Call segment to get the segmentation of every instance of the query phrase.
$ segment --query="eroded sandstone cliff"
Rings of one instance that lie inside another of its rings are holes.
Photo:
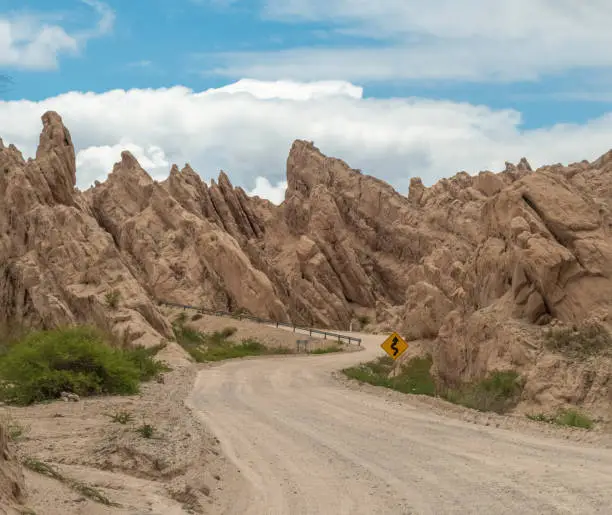
[[[464,171],[429,188],[413,177],[407,197],[380,180],[350,168],[343,160],[326,157],[310,142],[294,141],[287,162],[288,187],[284,204],[277,206],[234,187],[224,172],[209,187],[188,164],[181,170],[174,166],[165,182],[154,182],[131,154],[124,152],[106,181],[82,193],[75,189],[74,151],[69,133],[56,113],[46,113],[36,159],[25,162],[16,148],[0,146],[0,319],[47,326],[78,321],[105,323],[118,334],[145,344],[170,335],[170,327],[156,307],[156,298],[230,311],[244,309],[260,317],[344,329],[369,316],[372,329],[401,331],[408,339],[429,339],[434,350],[434,370],[439,380],[448,384],[481,377],[493,369],[516,368],[528,378],[526,390],[534,402],[576,402],[609,407],[611,370],[609,358],[576,361],[549,353],[542,344],[544,328],[552,324],[577,324],[591,318],[606,326],[612,303],[612,239],[610,235],[612,152],[595,161],[544,167],[534,172],[525,159],[497,174],[486,171],[472,177]],[[109,307],[107,294],[120,291],[118,307]]]

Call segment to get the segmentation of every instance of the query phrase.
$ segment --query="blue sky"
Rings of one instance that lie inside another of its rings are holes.
[[[68,92],[93,93],[104,99],[109,90],[185,87],[195,92],[226,86],[246,78],[270,83],[284,79],[302,83],[326,81],[346,82],[363,88],[360,100],[338,101],[334,106],[354,112],[375,106],[379,124],[395,98],[412,109],[422,113],[425,108],[453,110],[452,120],[467,105],[476,119],[463,122],[461,141],[476,123],[481,141],[491,139],[500,150],[508,147],[509,156],[485,154],[480,161],[457,162],[457,169],[519,159],[515,152],[537,147],[534,138],[542,138],[541,132],[568,134],[567,123],[579,134],[607,123],[607,113],[612,111],[612,58],[607,51],[612,40],[607,30],[612,19],[611,2],[592,0],[587,10],[575,2],[536,0],[500,1],[493,10],[485,0],[442,1],[380,0],[376,3],[357,0],[138,0],[0,0],[0,73],[12,76],[13,84],[1,94],[13,117],[25,99],[44,106]],[[436,160],[427,154],[436,143],[419,141],[424,147],[416,150],[409,135],[392,145],[397,156],[387,163],[394,171],[377,171],[384,163],[377,155],[390,150],[388,145],[366,154],[357,150],[361,133],[353,142],[334,140],[322,130],[300,129],[308,137],[308,130],[329,143],[329,148],[360,159],[376,173],[403,189],[411,172],[394,182],[403,155],[424,168]],[[129,143],[143,149],[159,147],[165,157],[158,162],[162,168],[170,157],[189,159],[179,147],[165,148],[162,141],[122,129],[112,138],[83,137],[83,150]],[[239,180],[252,187],[257,176],[283,182],[281,173],[264,169],[281,161],[263,159],[258,169],[243,170],[245,158],[235,159],[220,154],[220,164],[238,165]],[[550,137],[541,159],[572,160],[558,149],[568,146]],[[605,151],[607,133],[596,140],[599,147],[585,147],[585,155],[575,155],[575,161]],[[3,131],[18,141],[26,136],[9,128]],[[423,175],[436,179],[444,173],[436,167]],[[330,99],[338,96],[334,86],[328,87]],[[286,130],[271,126],[270,133]],[[486,121],[477,108],[486,109]],[[239,125],[239,115],[229,116]],[[277,150],[284,159],[286,148]],[[508,126],[499,126],[500,116]],[[290,101],[298,102],[289,91]]]

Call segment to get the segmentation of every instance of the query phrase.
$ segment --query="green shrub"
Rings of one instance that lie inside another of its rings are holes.
[[[370,323],[370,319],[368,316],[364,315],[360,316],[358,316],[357,319],[362,327],[364,327]]]
[[[145,423],[144,424],[137,428],[136,431],[144,438],[145,438],[149,439],[153,437],[155,430],[155,429],[151,424]]]
[[[60,393],[64,391],[70,392],[83,396],[106,394],[133,394],[138,392],[140,381],[149,379],[161,371],[166,369],[163,364],[154,361],[152,356],[160,348],[148,349],[141,348],[131,349],[114,348],[107,344],[108,339],[103,333],[92,327],[81,326],[34,332],[12,345],[0,359],[0,398],[6,402],[21,405],[26,405],[60,397]]]
[[[457,389],[445,390],[441,395],[451,402],[465,406],[480,411],[492,411],[498,413],[504,413],[517,405],[523,390],[523,383],[519,375],[513,371],[494,371],[486,379],[463,385]]]
[[[589,323],[571,328],[560,328],[549,330],[545,337],[545,343],[548,348],[553,351],[558,352],[572,358],[583,358],[606,351],[612,350],[612,336],[608,330],[601,325],[594,323]]]
[[[115,289],[105,294],[105,301],[106,305],[109,309],[113,309],[113,310],[118,308],[121,295],[120,291]]]
[[[333,345],[333,346],[315,349],[316,350],[311,351],[311,354],[323,354],[340,352],[344,351],[340,345]]]
[[[348,377],[377,386],[389,388],[405,393],[433,396],[440,396],[452,402],[471,408],[483,411],[495,411],[500,413],[506,411],[517,404],[522,390],[522,383],[519,376],[514,371],[502,372],[494,372],[488,377],[483,380],[468,384],[454,390],[439,388],[430,372],[431,367],[433,362],[431,356],[413,358],[401,367],[397,374],[391,377],[394,366],[393,360],[386,356],[376,360],[343,370]]]
[[[115,413],[111,415],[111,418],[114,423],[118,423],[124,425],[132,421],[132,417],[133,418],[131,413],[126,411],[121,411]]]
[[[555,418],[555,423],[566,426],[581,428],[586,429],[590,429],[593,427],[594,423],[592,419],[586,415],[572,409],[567,410],[561,410]]]
[[[244,339],[238,344],[227,339],[237,331],[234,327],[227,327],[220,331],[216,331],[212,333],[202,333],[189,326],[180,326],[174,325],[174,331],[177,342],[190,354],[195,361],[200,362],[220,361],[227,359],[270,354],[275,354],[292,353],[290,349],[279,348],[275,349],[267,347],[260,342],[254,339]]]
[[[565,426],[587,429],[591,429],[594,425],[594,421],[588,416],[573,409],[559,410],[556,415],[550,416],[542,413],[536,414],[526,414],[527,418],[536,421]]]
[[[551,423],[552,419],[544,414],[543,413],[540,413],[536,414],[527,414],[526,417],[531,420],[540,422],[544,422]]]
[[[175,322],[176,324],[183,325],[187,320],[187,313],[184,311],[183,311],[176,317]]]
[[[430,373],[430,369],[432,364],[432,360],[430,356],[413,358],[406,364],[402,366],[398,374],[393,377],[389,377],[394,365],[393,360],[389,357],[382,357],[374,361],[342,370],[348,377],[377,386],[381,386],[399,391],[405,393],[410,393],[420,395],[436,395],[435,383]]]

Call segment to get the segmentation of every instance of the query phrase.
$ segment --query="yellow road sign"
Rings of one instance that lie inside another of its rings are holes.
[[[401,356],[408,348],[408,344],[402,339],[400,335],[394,332],[381,344],[381,348],[391,357],[395,360]]]

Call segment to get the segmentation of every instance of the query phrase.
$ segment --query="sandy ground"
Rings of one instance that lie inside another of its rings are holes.
[[[175,515],[189,513],[218,513],[223,510],[225,501],[231,502],[238,475],[234,466],[223,457],[216,439],[183,403],[192,388],[197,371],[196,366],[181,360],[180,353],[163,351],[173,370],[164,374],[164,383],[151,382],[143,384],[140,395],[123,397],[89,398],[67,403],[60,401],[24,408],[2,407],[0,415],[23,429],[23,433],[15,443],[20,459],[30,458],[50,465],[68,479],[77,480],[97,490],[118,506],[107,506],[90,500],[63,482],[26,470],[26,504],[35,514],[54,515],[142,514]],[[133,416],[132,421],[124,425],[112,421],[110,415],[125,410]],[[134,430],[144,423],[150,423],[155,429],[153,438],[144,438]]]
[[[241,472],[245,482],[236,500],[218,513],[239,515],[376,514],[571,514],[609,513],[612,502],[612,445],[607,434],[556,429],[527,420],[479,414],[432,399],[407,396],[338,379],[336,370],[380,355],[381,336],[363,335],[365,352],[246,360],[225,363],[201,372],[188,402],[218,437],[223,451]]]

